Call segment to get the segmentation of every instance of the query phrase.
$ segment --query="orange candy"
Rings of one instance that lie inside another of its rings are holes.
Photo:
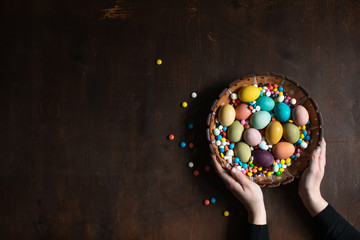
[[[173,134],[170,134],[168,137],[169,140],[174,140],[174,138],[175,138]]]
[[[211,202],[207,199],[205,200],[204,201],[204,205],[209,205],[210,203]]]
[[[194,148],[194,143],[189,143],[189,145],[188,145],[190,149]]]
[[[225,151],[228,151],[229,149],[230,148],[226,145],[224,148]]]
[[[247,124],[245,124],[244,128],[247,129],[249,128],[249,125]]]
[[[199,175],[199,171],[198,170],[194,170],[193,173],[194,176],[198,176]]]

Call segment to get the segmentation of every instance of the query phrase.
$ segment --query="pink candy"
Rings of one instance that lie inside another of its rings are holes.
[[[241,124],[244,125],[246,124],[246,121],[245,120],[241,120]]]
[[[279,94],[279,91],[276,91],[273,93],[278,94]]]
[[[280,159],[278,159],[277,158],[276,163],[280,163]]]
[[[246,174],[246,170],[243,169],[243,170],[240,171],[245,175]]]

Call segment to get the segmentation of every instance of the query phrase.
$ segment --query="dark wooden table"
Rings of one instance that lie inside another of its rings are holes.
[[[209,152],[205,135],[206,119],[211,103],[228,83],[245,74],[271,72],[287,75],[300,82],[318,103],[324,118],[325,137],[328,143],[327,165],[322,187],[323,196],[355,227],[360,228],[360,134],[359,121],[360,103],[359,90],[360,62],[360,3],[356,1],[297,1],[207,0],[165,1],[125,0],[55,1],[36,0],[32,1],[6,1],[1,4],[1,63],[0,126],[1,130],[0,169],[0,239],[240,239],[246,229],[246,210],[228,191],[213,170],[207,172],[203,169],[209,162]],[[270,235],[271,239],[311,239],[309,217],[297,194],[298,180],[290,184],[274,189],[263,189],[267,210]],[[181,149],[178,145],[181,140],[195,143],[195,149]],[[191,160],[201,174],[195,178],[187,164]],[[202,201],[213,196],[218,202],[209,206],[203,206]],[[192,100],[189,94],[193,91],[198,92],[198,98]],[[190,104],[185,110],[179,106],[183,100]],[[175,134],[175,141],[166,140],[169,133]],[[189,122],[195,126],[191,132],[185,128]],[[230,217],[221,216],[224,210],[230,211]],[[159,57],[164,63],[159,66],[154,63]]]

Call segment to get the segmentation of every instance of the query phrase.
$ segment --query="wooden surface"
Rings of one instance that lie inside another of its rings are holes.
[[[236,0],[220,1],[206,0],[167,1],[124,0],[56,1],[36,0],[32,1],[6,1],[1,4],[1,63],[0,126],[1,130],[0,155],[0,233],[2,239],[239,239],[246,229],[246,211],[228,191],[214,172],[205,172],[204,168],[209,162],[209,153],[205,135],[206,119],[211,103],[228,83],[245,74],[271,72],[287,75],[300,82],[317,102],[324,117],[325,136],[328,143],[327,166],[322,188],[323,196],[351,223],[360,230],[360,153],[359,107],[360,43],[360,3],[356,1],[264,1]],[[264,189],[271,239],[311,239],[309,217],[297,194],[297,181],[288,185],[274,189]],[[178,144],[181,140],[195,142],[195,149],[179,149]],[[187,165],[192,160],[201,174],[195,178]],[[212,196],[217,198],[216,204],[204,206],[201,201]],[[189,132],[185,125],[190,122],[194,123],[195,129]],[[172,132],[176,138],[172,143],[165,138]],[[187,110],[180,107],[181,101],[190,102]],[[194,100],[189,97],[192,91],[198,92],[198,98]],[[164,63],[159,67],[153,62],[160,57]],[[230,210],[230,216],[226,218],[221,215],[224,210]]]

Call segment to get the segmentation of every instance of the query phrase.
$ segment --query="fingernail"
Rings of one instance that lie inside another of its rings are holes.
[[[236,173],[237,171],[235,167],[234,166],[231,170],[232,173]]]

